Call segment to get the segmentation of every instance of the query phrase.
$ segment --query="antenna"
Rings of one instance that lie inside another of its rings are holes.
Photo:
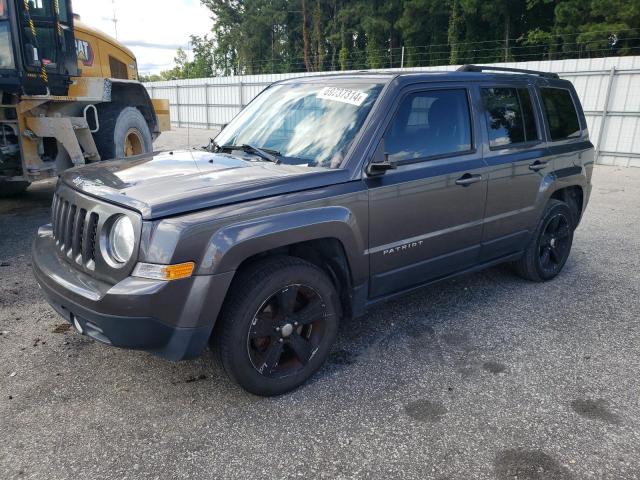
[[[118,38],[117,22],[116,11],[115,0],[112,0],[112,6],[113,16],[112,21],[114,25],[115,37],[117,41]]]
[[[190,139],[190,133],[191,111],[191,106],[190,103],[187,107],[187,144],[189,148],[191,146]],[[187,53],[186,74],[187,78],[190,78],[189,66],[190,66],[189,58],[189,54],[191,47],[191,39],[187,43]]]

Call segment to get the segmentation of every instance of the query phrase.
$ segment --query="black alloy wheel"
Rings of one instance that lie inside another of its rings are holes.
[[[569,254],[571,246],[571,226],[570,221],[561,211],[548,219],[544,228],[539,244],[539,260],[541,270],[547,275],[555,275],[563,266]]]
[[[228,376],[246,390],[259,395],[268,396],[282,394],[299,386],[312,376],[324,362],[336,337],[341,310],[339,298],[332,280],[321,268],[302,259],[288,256],[276,256],[265,258],[243,268],[236,274],[212,336],[214,347]]]
[[[303,369],[317,352],[326,331],[325,324],[326,306],[317,292],[311,286],[295,284],[282,288],[268,298],[260,307],[253,319],[247,338],[247,350],[253,366],[260,374],[269,377],[285,377],[296,373]]]
[[[550,199],[545,208],[537,227],[532,236],[530,241],[521,258],[514,262],[515,271],[525,279],[538,282],[550,280],[559,274],[563,268],[570,254],[575,226],[572,219],[575,217],[567,203],[556,199]]]

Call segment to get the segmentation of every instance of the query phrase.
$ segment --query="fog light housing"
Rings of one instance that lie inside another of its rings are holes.
[[[187,262],[170,265],[163,265],[138,262],[135,268],[132,275],[137,277],[160,280],[175,280],[190,277],[192,274],[195,266],[195,262]]]
[[[73,316],[73,324],[75,328],[80,334],[84,334],[83,328],[75,316]]]

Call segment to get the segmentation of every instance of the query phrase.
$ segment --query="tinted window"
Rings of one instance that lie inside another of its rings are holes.
[[[11,69],[15,68],[11,43],[10,37],[9,26],[7,22],[2,22],[4,23],[0,23],[0,69]]]
[[[52,17],[53,13],[53,6],[51,0],[30,0],[28,3],[28,12],[31,17]]]
[[[118,60],[111,56],[109,56],[109,61],[111,76],[112,78],[123,79],[128,79],[128,75],[127,66],[122,62]]]
[[[56,32],[53,27],[44,26],[42,27],[35,27],[36,34],[34,37],[31,27],[24,27],[24,37],[25,41],[24,48],[25,55],[28,65],[39,68],[42,65],[52,68],[56,67],[57,57],[57,47],[58,37]]]
[[[531,141],[539,139],[531,97],[527,88],[517,89],[517,90],[523,114],[526,141]]]
[[[392,160],[416,159],[471,150],[471,130],[469,110],[466,90],[458,90],[439,90],[415,93],[405,97],[385,135],[385,150]]]
[[[569,90],[556,88],[541,88],[540,91],[542,100],[551,137],[552,140],[561,140],[566,138],[575,137],[580,135],[580,126],[577,113],[573,102]]]
[[[497,147],[539,139],[529,92],[527,88],[489,88],[481,90],[485,108],[490,147]]]

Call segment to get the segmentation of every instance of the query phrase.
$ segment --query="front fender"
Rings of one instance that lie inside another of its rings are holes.
[[[134,106],[139,109],[145,118],[152,134],[160,132],[157,115],[148,92],[144,86],[137,81],[132,80],[114,79],[108,79],[110,86],[110,90],[111,102],[124,104],[125,105]]]
[[[348,260],[355,281],[367,277],[367,264],[364,257],[365,243],[355,215],[348,208],[337,206],[328,206],[281,213],[249,220],[226,226],[215,232],[209,242],[198,272],[200,274],[212,274],[236,270],[243,261],[252,256],[272,249],[306,241],[327,238],[334,238],[341,242]]]

